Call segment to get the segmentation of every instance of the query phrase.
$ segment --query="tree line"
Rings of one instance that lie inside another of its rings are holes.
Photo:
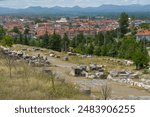
[[[86,36],[82,33],[77,34],[73,39],[69,39],[68,35],[66,34],[62,37],[58,34],[54,32],[52,35],[48,35],[47,31],[43,36],[42,36],[37,39],[33,39],[29,37],[28,38],[28,33],[27,29],[24,34],[20,34],[19,38],[12,38],[10,37],[5,35],[5,32],[1,26],[0,31],[0,40],[2,44],[10,46],[14,43],[17,44],[22,44],[27,45],[40,47],[50,49],[57,51],[66,51],[64,52],[70,51],[83,54],[90,55],[104,56],[115,57],[126,59],[133,60],[135,64],[137,69],[146,68],[144,67],[148,66],[149,58],[148,52],[146,48],[147,44],[145,40],[137,41],[136,40],[136,36],[132,32],[130,35],[131,29],[128,28],[129,24],[128,18],[128,14],[124,13],[123,12],[120,16],[119,21],[119,28],[115,30],[112,31],[100,32],[94,36],[86,35]],[[15,31],[17,31],[16,28]]]

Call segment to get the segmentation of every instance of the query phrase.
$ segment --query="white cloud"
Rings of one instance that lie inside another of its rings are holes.
[[[115,4],[120,5],[135,4],[150,4],[150,0],[0,0],[0,6],[3,7],[21,7],[36,6],[50,7],[55,6],[73,6],[78,5],[83,7],[92,6],[99,6],[103,4]]]

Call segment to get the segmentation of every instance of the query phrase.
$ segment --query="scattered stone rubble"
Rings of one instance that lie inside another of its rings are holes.
[[[75,76],[76,77],[85,77],[91,79],[106,79],[110,80],[123,84],[127,84],[133,87],[135,87],[139,88],[144,89],[150,92],[150,78],[149,80],[147,79],[141,79],[141,82],[139,76],[140,75],[137,71],[137,73],[133,73],[128,71],[122,70],[124,71],[114,71],[116,70],[109,71],[108,75],[105,74],[105,70],[103,65],[89,64],[91,65],[79,65],[75,67],[72,68],[71,75]],[[138,80],[135,80],[136,79]]]
[[[135,73],[133,73],[126,71],[110,71],[109,75],[108,75],[107,79],[117,82],[130,85],[131,86],[136,87],[147,90],[148,91],[150,91],[150,80],[143,79],[142,78],[140,82],[140,80],[137,81],[133,79],[139,79],[139,74]]]
[[[57,53],[51,52],[49,54],[50,57],[59,58],[61,58],[61,56],[56,54]]]
[[[22,59],[26,61],[30,65],[34,67],[49,66],[50,66],[51,62],[50,64],[50,60],[47,59],[47,56],[41,56],[40,54],[36,55],[30,55],[26,54],[26,49],[24,49],[20,51],[13,51],[9,48],[8,48],[1,46],[0,45],[0,49],[1,51],[4,55],[12,57],[17,60],[18,59]]]
[[[117,71],[113,70],[109,72],[110,76],[113,77],[121,77],[122,79],[125,78],[138,78],[138,74],[136,73],[132,73],[128,71],[123,70],[121,71]]]
[[[77,54],[78,53],[68,52],[67,51],[67,55],[70,56],[76,56]]]
[[[84,77],[92,79],[100,78],[101,79],[106,79],[107,77],[106,73],[105,75],[105,70],[103,65],[91,64],[89,66],[85,65],[79,65],[75,67],[72,68],[71,75],[78,77]]]
[[[117,64],[122,65],[130,66],[134,64],[134,62],[129,60],[124,60],[118,59],[108,58],[104,58],[102,59],[106,60],[107,63],[112,62]]]

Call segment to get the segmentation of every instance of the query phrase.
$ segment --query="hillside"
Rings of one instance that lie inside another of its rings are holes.
[[[123,71],[121,70],[129,71],[133,73],[138,72],[134,69],[134,65],[128,66],[123,65],[125,64],[120,64],[120,62],[125,60],[106,57],[97,57],[95,56],[91,58],[87,57],[77,56],[68,56],[69,60],[68,61],[64,60],[64,56],[67,56],[66,53],[61,53],[46,49],[41,48],[37,48],[30,46],[18,45],[14,45],[10,50],[17,51],[23,50],[28,56],[36,57],[39,53],[41,57],[42,56],[47,56],[47,59],[51,62],[50,66],[42,66],[42,64],[36,66],[32,66],[32,62],[29,66],[26,62],[19,59],[15,62],[15,67],[12,68],[12,74],[10,79],[9,72],[9,68],[6,64],[6,59],[0,57],[0,99],[102,99],[101,88],[104,84],[108,84],[112,90],[111,99],[128,99],[129,95],[138,96],[149,96],[150,94],[148,90],[144,90],[143,88],[135,86],[130,86],[130,84],[123,83],[118,77],[118,82],[107,79],[87,78],[83,76],[79,76],[77,77],[70,74],[72,68],[78,65],[84,65],[95,64],[104,65],[107,72],[112,70],[117,71]],[[142,83],[140,79],[145,79],[145,81],[149,81],[149,73],[145,74],[141,73],[144,71],[138,71],[139,78],[132,79],[136,82]],[[53,71],[55,74],[55,94],[53,94],[52,76],[46,74],[42,70],[47,71],[47,69]],[[81,93],[83,89],[85,90],[90,87],[91,91],[91,95],[85,95],[86,92]],[[120,61],[118,64],[114,62]],[[89,77],[90,75],[93,73],[89,73]],[[57,56],[52,56],[54,54]],[[123,92],[126,91],[126,93]]]
[[[42,7],[38,6],[36,7],[32,7],[32,6],[27,8],[21,9],[17,9],[1,7],[0,10],[0,14],[27,14],[25,13],[30,14],[75,14],[92,13],[112,13],[129,12],[150,12],[150,5],[139,5],[136,4],[132,5],[121,6],[117,5],[104,5],[97,7],[89,7],[83,8],[78,6],[70,7],[61,7],[57,6],[49,8],[47,7]]]
[[[85,95],[79,91],[79,89],[75,87],[76,86],[65,82],[65,81],[60,79],[56,79],[56,75],[54,74],[44,72],[44,70],[40,67],[33,67],[29,66],[26,62],[21,60],[17,60],[13,61],[13,59],[9,58],[7,57],[9,56],[5,56],[0,52],[0,99],[3,100],[41,100],[64,99],[86,99],[90,99],[90,97]],[[10,74],[10,67],[11,69],[11,77]],[[54,84],[53,82],[52,78],[53,80],[54,78]]]

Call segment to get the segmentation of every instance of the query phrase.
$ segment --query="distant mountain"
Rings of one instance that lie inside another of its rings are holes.
[[[27,13],[32,14],[71,14],[92,13],[110,13],[111,11],[111,13],[115,12],[113,13],[128,12],[150,12],[150,5],[140,5],[135,4],[131,5],[126,5],[122,6],[116,5],[104,5],[97,7],[89,7],[83,8],[78,6],[70,7],[61,7],[57,6],[53,7],[50,8],[37,6],[38,7],[30,7],[22,9],[18,9],[8,8],[0,7],[0,14],[23,14]]]

